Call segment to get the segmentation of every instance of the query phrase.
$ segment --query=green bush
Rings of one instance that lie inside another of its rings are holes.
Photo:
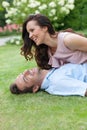
[[[63,22],[64,22],[63,20],[65,16],[66,16],[71,12],[69,11],[74,9],[74,0],[61,0],[63,1],[57,0],[53,0],[55,1],[49,0],[43,0],[45,1],[41,0],[13,0],[13,1],[12,5],[5,1],[4,0],[2,4],[3,6],[6,10],[6,12],[7,12],[5,16],[7,19],[7,21],[5,21],[9,24],[10,23],[22,24],[26,17],[30,14],[35,14],[40,13],[46,15],[52,22],[55,28],[60,27],[58,26],[63,26]]]
[[[64,28],[70,27],[76,30],[82,30],[86,28],[87,28],[87,0],[82,1],[76,0],[75,1],[75,6],[74,10],[72,10],[70,14],[64,18],[64,22],[65,24]]]
[[[16,35],[20,35],[21,33],[16,31],[12,31],[12,32],[7,31],[5,32],[0,32],[0,36],[10,36],[13,35],[11,36]]]
[[[6,20],[5,16],[6,12],[5,7],[4,9],[1,3],[4,1],[2,0],[0,0],[0,27],[4,27],[6,24]],[[4,0],[10,3],[11,4],[12,4],[13,0]]]

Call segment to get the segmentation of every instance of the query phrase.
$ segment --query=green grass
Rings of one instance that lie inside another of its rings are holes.
[[[0,37],[9,36],[20,35],[21,33],[16,31],[12,31],[12,32],[7,31],[5,32],[0,32]]]
[[[12,95],[9,90],[9,86],[15,79],[17,75],[26,69],[29,68],[36,66],[35,61],[30,62],[26,62],[26,61],[23,56],[20,55],[20,46],[12,45],[8,45],[6,46],[1,46],[0,49],[0,130],[87,130],[87,99],[86,97],[72,96],[67,97],[57,96],[53,96],[48,94],[44,92],[40,92],[35,94]]]

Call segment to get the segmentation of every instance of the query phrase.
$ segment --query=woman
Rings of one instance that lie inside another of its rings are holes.
[[[34,56],[38,66],[39,67],[43,69],[48,69],[52,67],[59,67],[65,64],[70,62],[71,63],[81,64],[87,62],[87,38],[79,34],[75,33],[72,29],[68,29],[64,31],[62,31],[56,32],[53,27],[49,19],[45,16],[41,14],[37,14],[33,15],[30,15],[27,19],[23,24],[22,36],[24,43],[21,49],[21,54],[24,55],[27,60],[31,60]]]

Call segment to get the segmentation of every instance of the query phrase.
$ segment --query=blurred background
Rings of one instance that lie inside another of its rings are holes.
[[[53,25],[57,31],[61,30],[62,29],[71,28],[76,31],[83,32],[86,36],[87,34],[87,0],[82,1],[80,0],[53,0],[55,1],[50,0],[46,1],[48,0],[1,0],[0,9],[0,38],[2,38],[4,36],[10,36],[15,35],[20,37],[16,37],[16,40],[12,39],[12,40],[8,42],[14,44],[21,44],[21,36],[20,38],[21,32],[21,26],[26,17],[30,14],[39,13],[41,13],[49,17]]]

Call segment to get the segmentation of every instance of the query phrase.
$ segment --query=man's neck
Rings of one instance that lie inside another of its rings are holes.
[[[39,75],[38,85],[41,86],[42,83],[44,79],[49,71],[50,70],[46,70],[42,69],[44,70],[40,70]]]

